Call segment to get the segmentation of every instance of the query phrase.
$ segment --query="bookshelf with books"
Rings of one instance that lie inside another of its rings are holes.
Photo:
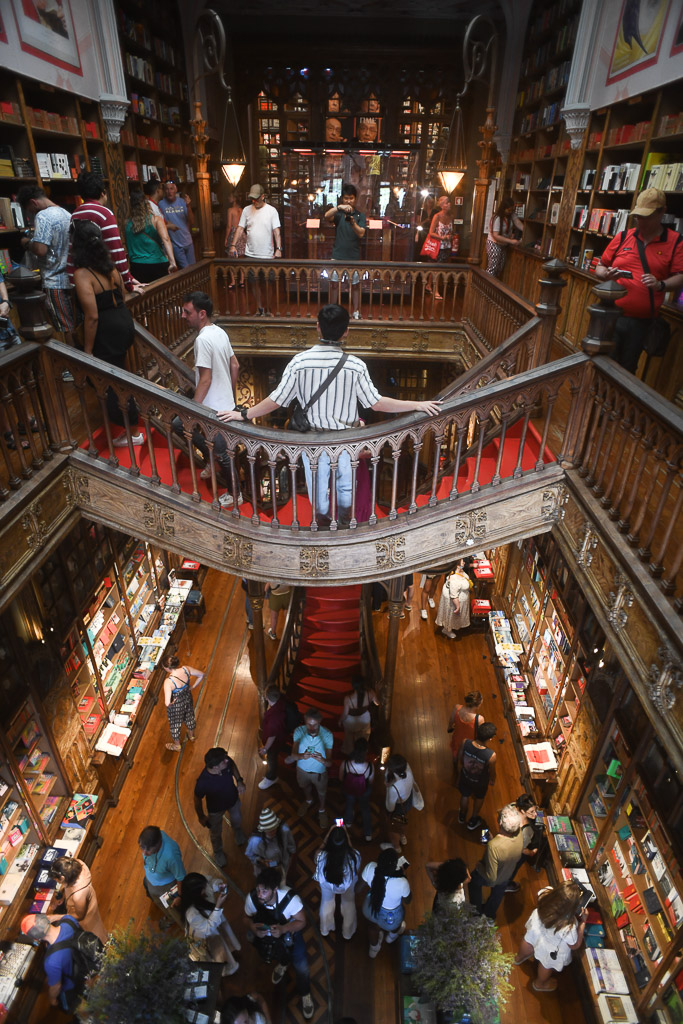
[[[28,808],[26,791],[19,782],[19,774],[4,751],[0,748],[0,929],[4,930],[8,925],[8,917],[14,916],[11,909],[27,890],[31,867],[37,858],[42,838],[38,830],[35,815]]]
[[[189,97],[183,49],[177,45],[177,34],[170,28],[169,9],[157,2],[142,4],[133,0],[118,0],[119,35],[128,93],[131,106],[121,133],[125,173],[129,182],[143,183],[151,178],[172,179],[185,187],[194,183],[193,148],[189,125],[191,115],[188,104]]]

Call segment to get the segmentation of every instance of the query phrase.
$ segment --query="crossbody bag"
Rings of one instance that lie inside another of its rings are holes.
[[[312,429],[307,413],[312,406],[330,386],[340,372],[348,358],[348,353],[344,352],[332,370],[304,406],[302,407],[298,400],[294,401],[290,407],[289,430],[305,433]]]

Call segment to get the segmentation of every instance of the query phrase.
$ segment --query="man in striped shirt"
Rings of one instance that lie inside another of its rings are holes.
[[[110,253],[115,268],[120,272],[127,290],[131,291],[144,288],[131,274],[125,249],[122,242],[116,220],[112,211],[104,205],[107,197],[104,180],[100,175],[93,172],[83,171],[78,176],[79,193],[84,202],[72,213],[72,220],[88,219],[100,228],[102,238]],[[74,270],[69,253],[67,268],[69,279],[72,284]]]
[[[319,343],[308,350],[297,354],[288,364],[278,385],[270,395],[252,408],[217,412],[223,421],[242,419],[248,421],[267,414],[282,406],[289,406],[296,398],[303,408],[341,358],[342,345],[349,332],[349,313],[336,303],[322,306],[318,316]],[[366,364],[357,356],[349,355],[345,364],[331,384],[307,410],[307,416],[313,431],[338,430],[359,425],[358,404],[377,412],[398,413],[420,411],[436,416],[442,408],[439,401],[408,401],[380,396],[371,379]],[[338,461],[336,486],[339,520],[349,521],[352,501],[352,472],[349,452],[341,452]],[[329,486],[330,464],[329,456],[323,452],[318,461],[316,496],[317,515],[327,516],[329,511]],[[305,452],[303,456],[309,496],[312,500],[312,472]]]

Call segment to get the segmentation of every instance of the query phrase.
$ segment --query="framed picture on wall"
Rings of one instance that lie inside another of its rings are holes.
[[[0,11],[0,43],[7,43],[8,41],[7,35],[5,29],[2,13]]]
[[[673,56],[678,53],[683,52],[683,6],[679,14],[678,23],[675,31],[670,55]]]
[[[354,130],[354,135],[360,143],[367,144],[374,144],[381,141],[381,132],[382,118],[369,116],[361,116],[355,119]]]
[[[606,84],[610,84],[656,63],[659,57],[660,48],[671,0],[651,0],[646,4],[635,4],[627,0],[623,0],[618,22],[615,26],[615,35],[611,59]]]
[[[353,123],[351,119],[339,116],[331,116],[326,119],[325,126],[325,139],[326,143],[339,144],[347,143],[350,140],[353,129]]]
[[[76,74],[82,75],[81,60],[71,12],[70,0],[12,0],[12,7],[22,50],[50,63]]]

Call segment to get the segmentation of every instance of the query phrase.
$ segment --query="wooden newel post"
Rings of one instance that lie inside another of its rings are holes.
[[[24,340],[34,342],[43,343],[53,339],[53,329],[46,313],[46,297],[41,285],[42,277],[22,266],[6,274],[6,280],[11,286],[11,297],[19,318],[19,333]],[[60,412],[60,403],[56,392],[58,376],[48,353],[41,350],[41,362],[42,379],[39,383],[42,410],[47,424],[50,448],[53,451],[66,451],[72,447],[68,440],[69,432]]]
[[[539,300],[535,307],[537,315],[541,320],[541,326],[537,333],[533,357],[532,367],[542,366],[549,361],[552,342],[558,316],[561,310],[559,299],[561,290],[566,287],[567,282],[562,276],[567,269],[566,265],[562,260],[554,259],[543,264],[544,277],[540,278],[540,291]]]
[[[260,711],[262,715],[265,704],[265,690],[267,682],[267,673],[265,651],[263,620],[264,584],[259,581],[247,580],[247,590],[253,613],[253,643],[254,657],[252,674],[258,689]]]
[[[621,312],[620,308],[616,306],[615,301],[627,295],[626,288],[611,280],[600,283],[593,290],[599,302],[588,307],[589,321],[587,332],[581,341],[581,349],[590,356],[603,355],[611,355],[616,347],[613,338],[614,326]]]
[[[481,263],[481,249],[482,235],[485,229],[484,223],[490,176],[490,169],[493,145],[493,137],[497,129],[494,119],[495,107],[487,107],[485,124],[478,127],[483,138],[477,143],[481,150],[481,158],[476,161],[478,169],[478,176],[475,180],[471,225],[470,253],[467,259],[468,263],[477,265]]]
[[[197,169],[198,200],[199,208],[199,218],[202,246],[202,259],[213,259],[216,255],[213,240],[214,236],[212,221],[210,175],[208,171],[209,156],[206,152],[206,143],[209,138],[206,132],[206,122],[202,117],[201,101],[195,101],[195,117],[190,123],[193,128],[193,136]]]
[[[388,729],[390,724],[398,645],[400,617],[403,611],[404,575],[391,579],[389,591],[389,625],[387,637],[387,648],[385,660],[384,681],[384,713],[385,725]]]

